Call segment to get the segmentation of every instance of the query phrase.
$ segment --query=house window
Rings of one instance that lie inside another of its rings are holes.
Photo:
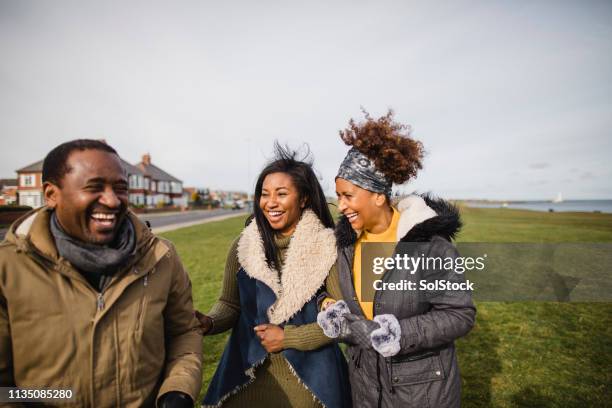
[[[34,177],[34,175],[22,175],[21,180],[22,178],[22,185],[28,187],[34,186],[35,182]]]
[[[182,193],[182,188],[181,183],[176,182],[172,182],[171,185],[171,192],[174,193]]]

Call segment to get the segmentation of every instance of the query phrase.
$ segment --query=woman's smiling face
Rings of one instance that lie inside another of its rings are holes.
[[[259,205],[270,225],[275,230],[285,236],[290,236],[294,231],[301,216],[304,205],[290,175],[280,172],[276,172],[266,176],[263,182],[261,196]]]
[[[338,209],[348,220],[351,224],[352,228],[356,230],[370,230],[371,226],[377,223],[380,212],[380,205],[377,205],[377,201],[380,201],[379,194],[374,193],[357,186],[343,178],[338,177],[336,180],[336,191],[338,202]]]

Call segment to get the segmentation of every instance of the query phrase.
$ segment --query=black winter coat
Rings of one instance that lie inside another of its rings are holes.
[[[476,311],[469,291],[439,291],[433,294],[421,291],[395,290],[376,291],[374,302],[374,315],[392,314],[398,319],[401,329],[400,351],[396,356],[385,358],[372,348],[348,347],[349,372],[354,407],[459,407],[461,398],[461,382],[454,344],[454,340],[467,334],[474,325]],[[428,257],[457,258],[459,254],[451,241],[461,226],[458,210],[450,203],[427,196],[411,196],[398,204],[400,212],[399,242],[420,244],[396,246],[396,253],[417,256],[424,252]],[[336,229],[338,252],[337,264],[343,297],[353,314],[363,316],[355,291],[352,278],[354,247],[358,237],[346,218],[342,216]],[[419,269],[413,274],[403,269],[392,269],[384,273],[382,280],[386,282],[433,280],[443,279],[454,282],[464,282],[464,276],[451,270],[427,270]],[[433,217],[418,223],[420,210],[430,211],[428,207],[437,214]]]

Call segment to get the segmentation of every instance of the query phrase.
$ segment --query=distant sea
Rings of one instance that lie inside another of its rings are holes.
[[[508,201],[505,208],[522,209],[547,212],[551,209],[556,212],[593,212],[612,213],[612,200],[569,200],[556,203],[548,201],[523,201],[517,202]],[[502,208],[502,202],[496,203],[477,202],[465,201],[465,204],[471,207],[488,208]]]

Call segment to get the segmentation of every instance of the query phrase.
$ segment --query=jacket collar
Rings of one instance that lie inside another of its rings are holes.
[[[456,236],[462,225],[457,207],[447,201],[433,197],[428,194],[420,195],[413,194],[399,201],[397,208],[400,212],[400,218],[398,226],[397,242],[429,242],[433,236],[438,235],[450,241]],[[350,222],[345,217],[341,216],[335,231],[338,248],[345,248],[355,244],[359,236],[359,232],[352,229]]]
[[[323,284],[330,270],[336,259],[336,248],[333,230],[324,227],[316,215],[311,210],[307,209],[303,213],[290,242],[279,278],[279,273],[267,265],[262,240],[256,222],[251,222],[243,231],[238,243],[238,259],[247,275],[264,283],[276,294],[276,301],[268,310],[268,317],[271,324],[280,324],[288,320],[303,308],[305,303],[312,299]]]

